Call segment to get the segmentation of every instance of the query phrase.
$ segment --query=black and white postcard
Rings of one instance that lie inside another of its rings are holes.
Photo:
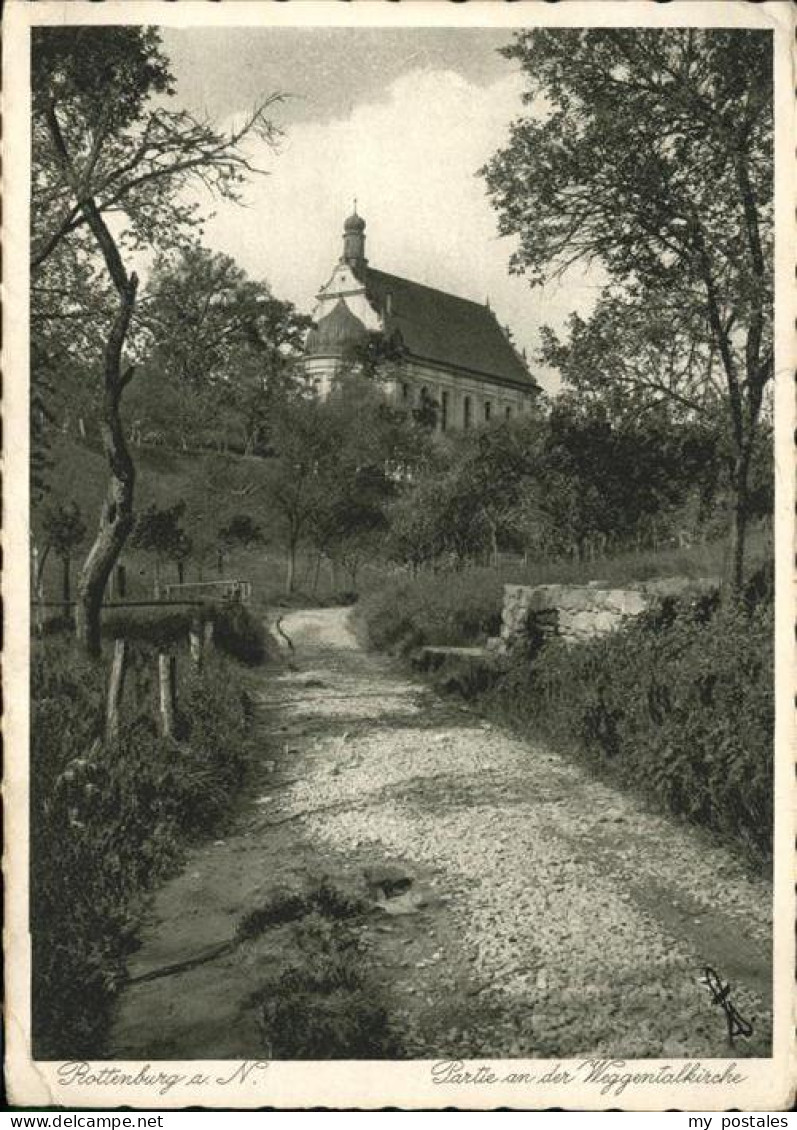
[[[4,30],[5,711],[7,1076],[12,1102],[27,1107],[784,1110],[795,1088],[794,903],[794,13],[789,3],[299,2],[8,2]]]

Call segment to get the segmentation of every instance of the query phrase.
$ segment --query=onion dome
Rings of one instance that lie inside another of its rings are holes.
[[[344,222],[344,232],[348,232],[363,233],[366,227],[366,222],[355,210]]]
[[[316,327],[309,332],[306,343],[306,353],[313,355],[333,355],[342,356],[367,339],[367,330],[362,321],[353,314],[343,298],[341,298],[331,312],[319,320]]]

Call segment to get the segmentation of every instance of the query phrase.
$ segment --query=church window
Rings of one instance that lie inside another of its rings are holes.
[[[465,429],[470,428],[472,419],[472,411],[471,396],[465,396],[463,403],[463,426]]]
[[[484,402],[484,418],[487,423],[491,419],[491,402],[488,400]]]
[[[410,392],[408,383],[404,382],[401,384],[402,401],[407,402],[409,399],[409,394]]]
[[[447,430],[449,406],[449,393],[445,390],[441,392],[441,408],[440,423],[441,431],[445,432]]]
[[[511,406],[507,406],[505,409],[505,417],[509,420],[512,416],[512,410]]]

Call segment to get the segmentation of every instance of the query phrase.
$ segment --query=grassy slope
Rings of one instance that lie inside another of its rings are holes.
[[[51,452],[53,466],[49,476],[51,487],[50,500],[76,501],[89,531],[86,542],[75,555],[72,574],[75,578],[98,519],[108,479],[107,462],[98,448],[59,438]],[[159,448],[148,447],[132,449],[137,474],[135,504],[137,512],[154,503],[165,508],[190,494],[189,489],[202,457],[192,453],[179,453]],[[234,553],[225,564],[224,576],[245,578],[252,582],[256,605],[263,607],[274,603],[283,596],[285,569],[284,555],[279,544],[268,544],[252,550]],[[146,599],[152,595],[152,558],[127,548],[124,555],[128,578],[128,599]],[[292,603],[311,603],[309,593],[313,583],[314,562],[300,560],[296,593]],[[46,599],[57,600],[61,594],[61,565],[51,555],[46,565],[44,579]],[[322,601],[330,599],[333,589],[345,586],[343,577],[336,583],[328,566],[321,569],[316,596]],[[201,569],[195,561],[189,561],[186,571],[186,580],[215,580],[218,576],[214,567]],[[163,581],[176,582],[176,568],[169,564],[164,569]],[[34,509],[32,516],[34,534],[40,533],[40,513]],[[237,508],[231,504],[231,514]]]
[[[678,549],[629,553],[591,562],[557,561],[498,567],[500,582],[528,583],[581,583],[595,579],[618,584],[661,576],[718,576],[724,572],[725,544],[721,542]],[[54,497],[64,500],[77,501],[91,534],[100,510],[107,481],[106,461],[100,450],[65,439],[57,442],[52,452],[54,465],[50,477]],[[132,450],[137,469],[136,508],[141,510],[152,503],[167,507],[187,495],[201,456],[179,453],[151,447]],[[285,556],[277,543],[233,554],[225,565],[224,576],[238,576],[252,582],[256,603],[262,607],[284,600]],[[128,597],[144,599],[152,594],[152,560],[146,555],[127,550],[124,557],[128,572]],[[314,563],[310,558],[299,562],[296,592],[290,604],[312,603]],[[315,598],[324,603],[348,586],[344,574],[334,577],[326,562],[320,572]],[[761,530],[753,530],[749,541],[748,567],[750,571],[772,555],[771,536]],[[45,571],[45,589],[48,600],[60,597],[61,571],[59,563],[51,557]],[[378,566],[363,570],[359,586],[365,591],[382,587],[389,573]],[[202,572],[193,560],[187,567],[187,580],[211,580],[219,576],[212,567]],[[165,581],[176,581],[176,569],[171,564],[165,568]],[[76,553],[75,575],[84,550]],[[38,530],[37,512],[33,514],[34,531]]]

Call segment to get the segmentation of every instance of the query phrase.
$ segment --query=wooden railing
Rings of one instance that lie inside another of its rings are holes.
[[[164,595],[169,598],[176,594],[186,593],[197,595],[204,593],[208,596],[220,598],[225,601],[233,601],[248,604],[251,599],[251,582],[239,579],[202,582],[191,582],[176,584],[168,584],[164,586]]]

